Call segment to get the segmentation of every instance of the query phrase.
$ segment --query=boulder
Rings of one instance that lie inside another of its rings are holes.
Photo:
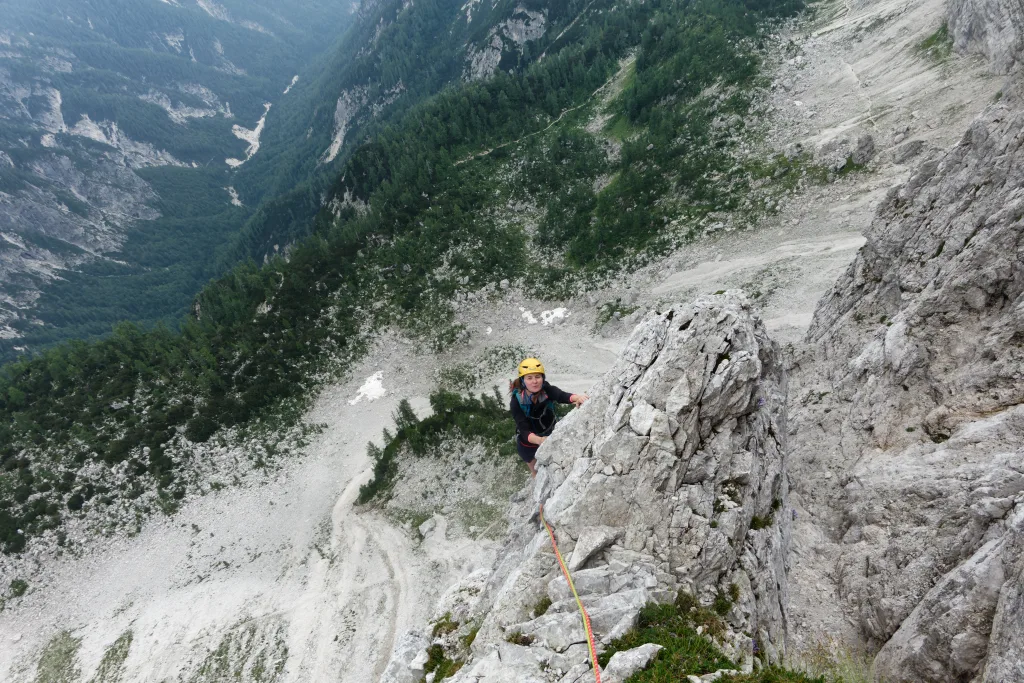
[[[414,631],[409,631],[399,637],[393,650],[391,658],[381,678],[381,683],[417,683],[422,679],[427,658],[425,649],[430,643],[426,637]]]
[[[602,680],[606,683],[622,683],[635,673],[644,669],[649,665],[663,648],[660,644],[645,644],[629,650],[616,652],[610,659],[602,674]]]

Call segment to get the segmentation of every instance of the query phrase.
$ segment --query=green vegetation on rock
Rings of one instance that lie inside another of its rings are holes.
[[[739,668],[719,650],[713,640],[725,633],[725,626],[714,611],[700,607],[691,595],[681,592],[674,604],[649,604],[641,610],[636,628],[610,643],[608,647],[599,657],[600,666],[605,666],[616,652],[628,650],[649,643],[656,643],[664,648],[647,668],[631,676],[625,683],[673,683],[684,680],[690,675],[699,676],[721,670],[735,670]],[[826,683],[826,677],[813,677],[777,666],[765,666],[749,674],[723,675],[719,680],[729,683]],[[832,678],[832,683],[841,680]]]
[[[953,47],[953,41],[952,37],[949,33],[948,25],[944,22],[935,32],[916,45],[915,49],[918,54],[931,60],[937,63],[946,62],[952,53]]]
[[[78,651],[80,646],[81,640],[72,636],[68,631],[62,631],[53,637],[42,650],[36,672],[34,683],[78,683],[81,673],[76,664]]]
[[[133,639],[133,633],[129,630],[121,634],[109,648],[105,651],[100,663],[90,683],[128,683],[124,677],[124,663],[128,656]]]

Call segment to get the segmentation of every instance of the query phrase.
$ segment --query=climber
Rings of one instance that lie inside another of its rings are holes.
[[[518,378],[510,382],[510,409],[516,424],[516,442],[519,455],[529,468],[532,477],[536,477],[535,458],[537,449],[552,432],[557,421],[554,404],[559,403],[580,406],[589,398],[586,394],[569,394],[545,381],[545,368],[537,358],[526,358],[518,367]]]

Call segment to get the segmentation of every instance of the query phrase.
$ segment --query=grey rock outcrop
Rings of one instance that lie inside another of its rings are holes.
[[[988,109],[946,155],[921,165],[905,185],[891,192],[880,209],[859,256],[819,305],[807,338],[813,346],[794,371],[794,447],[791,464],[796,493],[817,520],[814,533],[829,538],[830,550],[820,552],[834,567],[840,599],[869,645],[882,647],[875,664],[886,681],[1024,680],[1024,656],[1019,648],[1020,624],[1024,622],[1019,586],[1024,479],[1024,198],[1024,115],[1015,96]]]
[[[951,0],[948,6],[947,17],[948,30],[957,50],[963,52],[975,52],[984,55],[994,73],[1007,73],[1020,63],[1020,58],[1024,51],[1024,6],[1012,0]]]
[[[755,643],[770,660],[780,659],[785,638],[787,516],[777,512],[786,504],[787,492],[784,459],[786,385],[779,352],[744,297],[728,294],[648,315],[635,330],[621,358],[591,394],[591,400],[568,416],[538,452],[539,473],[534,485],[534,511],[542,502],[544,517],[553,526],[562,555],[576,567],[573,580],[589,613],[597,640],[604,645],[632,628],[646,603],[672,601],[682,588],[709,606],[718,594],[739,594],[726,617],[729,631],[721,644],[727,655],[750,665]],[[528,523],[515,529],[501,558],[465,618],[478,626],[470,660],[451,681],[458,683],[473,681],[573,680],[589,670],[585,632],[575,604],[558,567],[546,531]],[[546,596],[552,604],[536,617],[534,607]]]
[[[467,64],[464,78],[469,81],[487,78],[495,73],[505,53],[522,53],[525,43],[542,38],[547,28],[547,19],[546,10],[542,12],[528,9],[519,4],[513,12],[512,16],[494,26],[488,33],[484,44],[479,46],[471,44],[467,50]]]
[[[632,649],[615,653],[610,659],[602,674],[602,680],[608,683],[621,683],[637,672],[642,670],[649,665],[663,648],[659,645],[648,643]]]

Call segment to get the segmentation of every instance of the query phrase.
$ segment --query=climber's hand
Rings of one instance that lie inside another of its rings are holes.
[[[576,406],[580,406],[588,400],[589,396],[585,394],[573,394],[570,398],[571,403]]]

